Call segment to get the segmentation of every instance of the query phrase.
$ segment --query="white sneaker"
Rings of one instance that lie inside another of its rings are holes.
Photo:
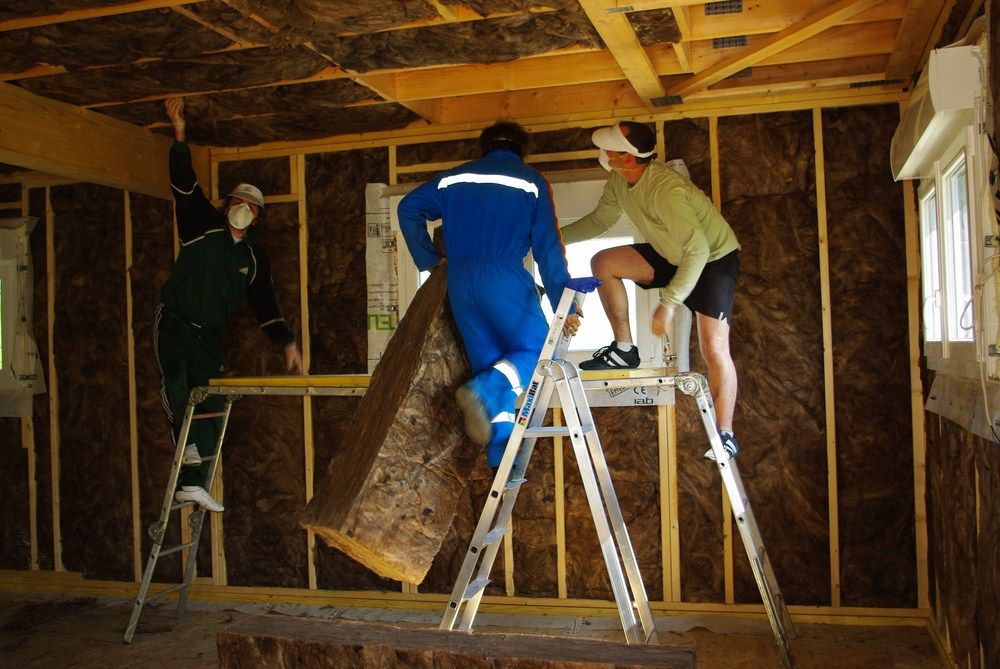
[[[197,486],[182,486],[182,488],[175,493],[175,500],[179,502],[191,501],[196,503],[204,509],[213,512],[222,512],[225,508],[213,498],[203,487]]]
[[[182,458],[182,465],[189,466],[193,466],[202,464],[202,459],[198,451],[196,444],[187,444],[185,447]]]

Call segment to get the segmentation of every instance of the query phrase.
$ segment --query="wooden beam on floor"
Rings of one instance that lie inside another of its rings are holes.
[[[612,55],[629,83],[646,106],[652,106],[651,100],[664,96],[663,88],[649,58],[625,15],[621,13],[609,13],[608,9],[613,4],[606,0],[580,0],[580,4]]]
[[[884,0],[839,0],[792,26],[767,38],[756,46],[747,48],[707,69],[699,71],[681,84],[670,87],[666,93],[673,96],[683,96],[696,90],[707,87],[747,67],[764,60],[794,45],[804,41],[840,23],[845,19],[872,8]]]

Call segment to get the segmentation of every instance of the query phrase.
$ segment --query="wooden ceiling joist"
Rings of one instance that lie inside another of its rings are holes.
[[[707,87],[727,77],[783,51],[840,23],[846,18],[867,10],[878,4],[884,0],[838,0],[838,1],[814,13],[804,20],[763,40],[759,44],[742,50],[738,53],[694,74],[681,84],[673,86],[668,90],[668,95],[682,97],[687,94]]]
[[[580,0],[580,4],[635,92],[644,100],[646,105],[651,106],[651,100],[663,96],[663,89],[658,77],[647,55],[626,16],[620,12],[611,13],[607,11],[611,4],[606,0]]]
[[[171,139],[94,112],[39,96],[9,84],[0,85],[0,161],[63,177],[100,184],[159,197],[170,197],[167,157]],[[207,152],[193,147],[197,164],[206,165]]]

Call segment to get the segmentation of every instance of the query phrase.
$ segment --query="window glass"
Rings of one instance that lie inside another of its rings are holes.
[[[941,318],[940,260],[939,233],[937,219],[937,197],[933,187],[921,201],[920,219],[921,223],[922,282],[923,292],[922,296],[924,335],[926,341],[942,341]]]
[[[945,281],[949,289],[946,318],[948,341],[973,341],[973,330],[971,302],[972,278],[967,176],[965,159],[963,154],[944,174],[943,185],[946,197],[943,203],[945,248]]]

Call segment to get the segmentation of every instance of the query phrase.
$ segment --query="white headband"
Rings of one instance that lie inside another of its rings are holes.
[[[634,156],[643,158],[653,156],[656,149],[646,152],[641,152],[627,140],[621,129],[620,122],[611,126],[599,128],[592,135],[592,142],[598,147],[606,151],[624,152]]]

